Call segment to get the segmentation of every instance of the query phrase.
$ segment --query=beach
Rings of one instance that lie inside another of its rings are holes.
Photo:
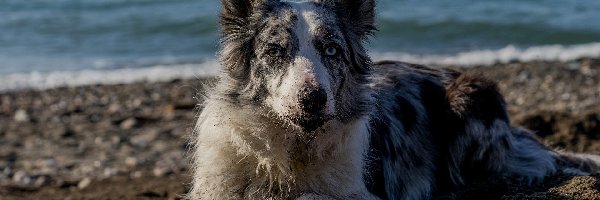
[[[187,191],[189,184],[189,140],[202,99],[202,92],[205,84],[215,82],[212,77],[201,77],[158,82],[139,82],[126,84],[73,86],[40,90],[30,89],[0,92],[0,199],[178,199]],[[513,125],[526,127],[534,131],[543,142],[556,149],[568,151],[593,153],[600,152],[600,59],[585,58],[566,62],[550,61],[512,62],[470,67],[444,66],[462,71],[477,72],[499,82],[499,87],[505,96]],[[491,180],[470,185],[450,194],[438,194],[437,199],[540,199],[600,199],[600,175],[580,176],[558,174],[541,183],[535,183],[529,186],[513,180]]]
[[[208,0],[108,0],[58,0],[0,1],[0,113],[0,199],[181,199],[190,186],[190,139],[197,115],[200,111],[205,90],[220,72],[218,55],[221,44],[219,19],[220,1]],[[563,1],[559,0],[421,1],[378,0],[376,7],[376,33],[364,46],[373,60],[400,60],[413,63],[479,73],[497,81],[506,100],[513,125],[532,129],[547,146],[560,151],[600,153],[600,27],[597,22],[600,17],[600,0]],[[474,183],[452,193],[436,194],[435,199],[600,199],[600,175],[580,176],[557,174],[544,182],[526,186],[514,180],[487,180],[481,183]]]

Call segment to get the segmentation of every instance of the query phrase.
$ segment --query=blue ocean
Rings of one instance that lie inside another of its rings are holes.
[[[26,88],[46,88],[59,86],[107,83],[125,83],[143,80],[152,81],[209,76],[218,72],[218,65],[215,61],[215,52],[218,47],[217,16],[220,5],[218,0],[0,0],[0,90],[10,90]],[[556,60],[565,61],[582,57],[600,57],[600,0],[488,0],[484,1],[452,0],[431,0],[427,1],[407,0],[379,0],[377,12],[379,30],[368,46],[370,53],[374,59],[394,59],[433,65],[462,65],[467,66],[517,60]]]

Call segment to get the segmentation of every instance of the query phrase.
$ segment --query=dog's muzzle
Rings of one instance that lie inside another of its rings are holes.
[[[327,104],[327,94],[325,90],[321,88],[317,90],[310,90],[304,92],[305,96],[301,98],[300,102],[303,112],[303,116],[301,120],[300,118],[299,124],[305,132],[311,132],[315,130],[319,127],[323,125],[326,119],[325,109]]]
[[[327,101],[327,94],[325,90],[321,88],[317,89],[319,90],[314,90],[307,92],[305,97],[300,99],[302,100],[300,102],[301,104],[304,112],[308,114],[318,115],[323,113],[324,108],[325,109]]]

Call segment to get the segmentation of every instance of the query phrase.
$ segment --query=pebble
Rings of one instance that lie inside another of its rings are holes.
[[[91,184],[91,179],[87,177],[85,178],[84,178],[80,181],[78,182],[77,186],[79,189],[83,189],[87,187]]]
[[[110,113],[116,113],[121,110],[121,106],[119,104],[115,103],[114,103],[109,106],[107,111]]]
[[[154,94],[153,92],[151,96],[152,100],[157,101],[159,101],[161,98],[161,94],[155,92]]]
[[[580,69],[580,72],[584,75],[589,76],[593,76],[594,74],[594,73],[590,66],[588,65],[584,65],[586,66],[582,66]]]
[[[135,167],[137,164],[137,159],[133,157],[127,157],[125,160],[125,164],[129,167]]]
[[[120,128],[124,130],[129,130],[133,128],[137,123],[137,120],[134,118],[129,118],[120,123]]]
[[[14,120],[17,122],[25,122],[29,121],[29,116],[25,110],[21,109],[20,109],[16,111],[14,116]]]
[[[133,178],[139,178],[143,176],[141,175],[143,175],[141,171],[136,171],[132,173],[131,176]]]
[[[159,133],[157,130],[152,129],[139,135],[137,135],[131,138],[130,140],[133,145],[140,147],[146,147],[152,142],[156,139]]]
[[[102,145],[104,142],[102,137],[95,137],[94,139],[94,143],[97,145]]]
[[[134,100],[133,101],[131,104],[134,108],[140,107],[142,104],[142,100],[138,98]]]
[[[110,168],[105,168],[103,174],[105,178],[111,177],[117,174],[118,170],[114,168],[112,168],[108,167]]]
[[[28,176],[25,171],[19,170],[13,174],[12,180],[15,182],[21,183],[24,184],[30,184],[31,182],[31,177]]]
[[[57,165],[57,161],[54,159],[39,159],[37,160],[36,161],[36,165],[42,168],[51,167],[55,167]]]
[[[97,168],[101,168],[103,165],[103,163],[101,161],[97,160],[93,162],[93,166]]]
[[[35,166],[43,173],[51,173],[55,171],[58,164],[56,160],[52,159],[41,159],[36,161]]]
[[[44,176],[40,176],[36,178],[33,184],[36,187],[40,187],[44,185],[47,181],[47,178]]]
[[[168,169],[160,167],[157,167],[153,169],[153,175],[157,177],[162,177],[166,175],[167,174],[171,173],[172,171]]]
[[[157,141],[153,143],[153,149],[155,149],[157,151],[161,152],[167,150],[168,146],[169,145],[164,142],[160,141]]]
[[[12,105],[11,107],[12,102],[11,98],[10,98],[7,96],[3,96],[1,100],[0,98],[0,111],[1,111],[5,113],[11,113],[12,111]]]
[[[117,136],[113,136],[110,138],[110,142],[112,145],[116,145],[120,143],[121,141],[121,137]]]
[[[2,173],[7,176],[11,174],[12,172],[12,168],[11,167],[7,167],[3,169]]]

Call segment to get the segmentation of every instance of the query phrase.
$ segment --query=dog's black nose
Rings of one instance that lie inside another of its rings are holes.
[[[327,94],[325,90],[321,88],[317,89],[319,90],[313,90],[309,91],[307,95],[303,98],[302,97],[301,103],[305,112],[311,114],[319,114],[322,112],[326,105],[327,101]]]

